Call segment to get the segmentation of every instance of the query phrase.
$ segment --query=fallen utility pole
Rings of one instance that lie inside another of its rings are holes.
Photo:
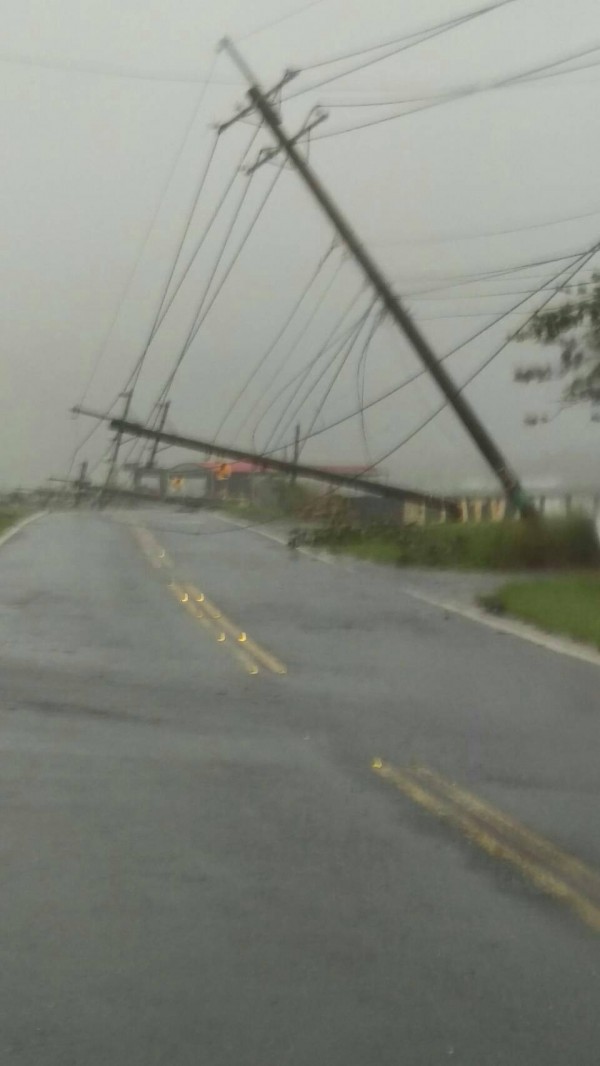
[[[328,471],[320,468],[278,459],[215,443],[168,432],[76,406],[72,411],[108,422],[111,429],[117,432],[207,454],[214,454],[216,450],[220,456],[237,461],[249,461],[264,469],[316,480],[337,486],[351,488],[376,496],[424,505],[447,512],[457,518],[461,512],[456,498],[436,496],[397,486],[377,483],[363,478]]]
[[[443,393],[482,455],[500,481],[510,501],[523,517],[532,517],[536,512],[526,495],[517,476],[470,404],[440,362],[432,348],[401,303],[384,275],[365,248],[352,227],[335,203],[297,147],[296,141],[285,132],[276,109],[262,90],[253,72],[228,37],[220,43],[249,83],[248,97],[271,131],[276,141],[296,169],[345,244],[370,281],[383,304]]]

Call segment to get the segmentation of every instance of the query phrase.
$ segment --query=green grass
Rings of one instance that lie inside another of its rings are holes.
[[[533,522],[508,521],[499,523],[426,525],[421,527],[374,526],[359,528],[348,525],[326,526],[314,531],[304,539],[312,545],[378,562],[398,565],[478,570],[569,569],[592,567],[600,564],[600,550],[593,524],[584,517]]]
[[[19,516],[16,512],[6,511],[0,511],[0,535],[9,527],[16,522]]]
[[[509,614],[551,632],[558,633],[592,644],[600,649],[600,575],[590,574],[579,574],[532,581],[510,583],[482,600],[483,605],[494,610]]]

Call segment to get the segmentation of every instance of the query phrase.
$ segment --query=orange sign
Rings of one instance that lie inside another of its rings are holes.
[[[231,476],[232,472],[232,468],[231,464],[226,463],[222,463],[216,468],[215,475],[217,480],[228,480]]]

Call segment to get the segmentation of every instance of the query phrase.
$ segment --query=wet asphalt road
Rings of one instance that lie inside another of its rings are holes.
[[[600,673],[597,668],[496,633],[407,597],[396,572],[315,562],[251,531],[228,531],[222,520],[158,511],[56,514],[35,522],[0,550],[0,640],[2,848],[0,1062],[28,1066],[335,1066],[460,1064],[464,1066],[596,1066],[600,1060],[600,936],[570,907],[550,897],[501,856],[493,857],[371,770],[374,757],[401,769],[416,761],[459,783],[596,869],[600,869]],[[184,601],[193,587],[265,651],[264,662],[245,654],[251,643],[219,640],[222,618],[197,619]],[[287,674],[272,673],[267,662],[285,663]]]

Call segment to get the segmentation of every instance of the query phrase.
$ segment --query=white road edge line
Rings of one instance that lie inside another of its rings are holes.
[[[503,633],[532,643],[554,653],[564,655],[600,667],[600,653],[590,646],[549,634],[531,625],[515,620],[494,617],[479,607],[463,605],[452,601],[439,600],[405,586],[401,586],[403,592],[414,599],[465,618],[471,621]],[[300,546],[295,550],[320,562],[344,566],[344,560],[332,554],[315,552]],[[287,547],[287,541],[281,537],[253,526],[250,531]],[[221,521],[230,521],[241,528],[249,528],[232,518],[218,515]],[[356,566],[346,566],[345,568],[355,572]]]
[[[49,513],[48,510],[44,510],[35,513],[22,520],[9,528],[0,538],[0,548],[13,537],[19,533],[23,529],[32,522],[45,516]]]
[[[288,548],[288,542],[286,538],[277,535],[266,531],[259,526],[240,522],[228,515],[215,514],[214,516],[223,522],[230,522],[241,529],[254,533],[279,544]],[[319,553],[302,546],[299,546],[293,550],[324,563],[331,563],[339,561],[331,555],[324,553]]]
[[[557,654],[565,655],[596,666],[600,666],[600,654],[593,647],[553,635],[526,623],[506,618],[499,618],[491,615],[481,608],[459,604],[453,601],[440,600],[404,586],[403,591],[412,598],[419,601],[457,615],[505,634],[519,638],[542,647]]]

